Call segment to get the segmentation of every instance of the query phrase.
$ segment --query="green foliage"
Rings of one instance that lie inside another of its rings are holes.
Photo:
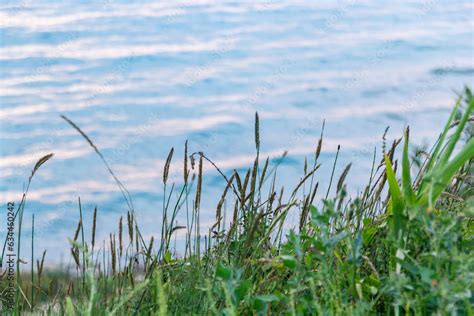
[[[203,152],[190,155],[192,171],[188,169],[187,143],[185,148],[184,169],[184,182],[179,189],[173,184],[168,192],[168,171],[172,162],[173,150],[169,155],[164,169],[163,188],[164,194],[162,222],[159,242],[143,240],[131,200],[126,199],[130,208],[127,214],[128,239],[122,235],[123,226],[120,220],[118,234],[111,234],[106,246],[99,249],[82,234],[78,243],[79,232],[83,232],[82,209],[77,230],[70,242],[75,271],[43,271],[44,255],[36,270],[37,277],[22,275],[19,279],[17,313],[26,312],[48,315],[268,315],[272,314],[293,315],[439,314],[472,315],[474,280],[474,234],[473,211],[474,199],[472,187],[474,147],[471,122],[474,105],[471,92],[467,89],[459,99],[437,143],[424,162],[410,157],[409,131],[405,131],[401,162],[401,177],[397,176],[397,141],[385,155],[377,168],[375,154],[373,169],[366,188],[355,198],[347,193],[345,182],[351,164],[340,175],[335,196],[329,197],[331,184],[327,185],[327,197],[316,203],[319,184],[316,180],[322,139],[316,149],[312,170],[305,162],[304,175],[289,196],[276,187],[276,167],[267,162],[261,167],[259,163],[260,147],[259,116],[255,117],[255,141],[257,156],[252,167],[242,173],[236,172],[227,177]],[[216,209],[216,220],[207,232],[203,232],[200,221],[200,203],[204,162],[213,165],[226,181],[226,187]],[[178,256],[170,243],[177,231],[186,229],[184,256]],[[85,138],[112,172],[98,148],[71,120],[67,121]],[[179,212],[186,212],[186,226],[178,225],[176,219]],[[193,172],[196,156],[200,161],[193,177],[187,177]],[[41,160],[34,168],[33,175],[49,157]],[[119,180],[114,177],[122,192],[128,193]],[[193,178],[199,180],[193,195]],[[291,219],[294,214],[300,215],[296,224]],[[336,157],[330,183],[335,173]]]

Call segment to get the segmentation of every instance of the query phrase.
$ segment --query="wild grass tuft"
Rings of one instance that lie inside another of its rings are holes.
[[[348,164],[339,176],[334,191],[333,187],[340,146],[331,165],[331,175],[321,200],[317,201],[320,184],[319,170],[324,167],[319,160],[324,144],[323,138],[324,124],[312,158],[304,162],[303,174],[292,189],[277,186],[277,169],[282,160],[260,160],[261,126],[258,113],[255,117],[256,159],[244,172],[233,171],[226,175],[203,151],[189,155],[187,140],[185,144],[182,183],[173,183],[169,176],[174,150],[170,151],[163,170],[163,205],[160,223],[156,223],[156,234],[147,243],[142,237],[130,194],[90,138],[70,119],[62,117],[76,129],[100,157],[119,186],[129,208],[118,223],[118,237],[112,231],[107,241],[97,242],[97,206],[93,213],[91,239],[86,238],[81,201],[77,229],[71,233],[71,257],[75,264],[74,271],[44,268],[46,251],[34,266],[34,237],[32,243],[30,276],[21,273],[18,263],[15,313],[33,313],[47,315],[266,315],[275,314],[294,315],[437,314],[472,315],[474,282],[473,232],[473,179],[474,145],[472,129],[474,102],[470,90],[466,89],[459,98],[435,146],[422,157],[410,154],[410,131],[405,129],[401,153],[397,151],[402,138],[387,146],[385,132],[381,157],[374,148],[371,171],[366,187],[354,197],[349,194],[346,182],[353,164]],[[201,222],[201,202],[206,193],[203,180],[205,163],[214,168],[226,182],[217,204],[214,224],[205,228]],[[185,249],[176,249],[171,243],[179,230],[185,231]],[[18,211],[18,222],[21,227],[28,185]],[[52,155],[40,159],[33,169],[29,182],[40,168]],[[181,213],[186,220],[185,225],[178,225],[177,220]]]

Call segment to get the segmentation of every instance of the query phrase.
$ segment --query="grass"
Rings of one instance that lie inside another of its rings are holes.
[[[30,273],[21,270],[21,264],[17,265],[16,302],[11,314],[78,315],[180,315],[194,314],[215,315],[306,315],[361,314],[419,315],[436,314],[473,315],[474,263],[473,249],[474,217],[473,176],[474,142],[472,125],[474,102],[471,92],[467,88],[459,98],[437,142],[429,152],[420,151],[410,156],[409,130],[378,156],[374,154],[371,173],[366,188],[357,196],[348,196],[345,179],[350,175],[351,164],[347,166],[340,175],[336,175],[337,157],[333,164],[328,189],[321,201],[316,201],[319,185],[316,179],[320,168],[319,157],[324,145],[322,133],[312,161],[305,160],[304,173],[296,187],[289,191],[276,186],[276,167],[271,167],[268,159],[261,159],[258,114],[255,120],[255,162],[245,173],[224,174],[203,152],[189,154],[186,142],[182,184],[169,183],[168,173],[176,151],[170,150],[163,172],[163,201],[159,239],[146,242],[140,232],[140,227],[130,194],[116,176],[99,150],[81,129],[67,118],[62,117],[80,133],[100,157],[119,186],[129,210],[118,222],[118,235],[110,233],[108,241],[96,241],[96,221],[98,210],[94,210],[91,236],[85,236],[80,198],[78,224],[70,239],[74,268],[62,270],[44,270],[45,254],[35,259],[34,237],[31,241]],[[203,167],[206,162],[214,166],[227,183],[216,209],[214,225],[204,231],[200,221]],[[28,189],[34,175],[53,155],[42,157],[34,168],[18,211],[18,254],[20,250],[21,227]],[[178,231],[185,231],[184,256],[177,257],[171,241]],[[186,226],[177,226],[176,219],[179,213],[186,217]],[[299,214],[298,223],[290,225],[289,214]]]

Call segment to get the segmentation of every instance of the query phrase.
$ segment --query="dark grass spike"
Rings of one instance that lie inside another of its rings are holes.
[[[44,264],[46,253],[48,251],[44,250],[42,256],[41,261],[38,260],[36,261],[37,265],[37,288],[39,289],[41,284],[41,280],[43,271]]]
[[[320,136],[317,147],[315,153],[314,165],[315,167],[317,163],[322,149],[323,141],[325,126],[325,120],[323,120]]]
[[[319,182],[317,182],[313,190],[312,195],[311,193],[310,205],[313,204],[315,198],[318,190],[319,184]]]
[[[388,132],[390,128],[390,126],[387,126],[384,131],[383,135],[382,136],[382,154],[385,155],[386,151],[386,139]]]
[[[135,222],[135,241],[136,253],[138,254],[140,251],[140,243],[139,238],[140,238],[137,232],[138,230],[137,224]]]
[[[338,203],[336,209],[339,211],[341,211],[342,204],[346,196],[346,184],[343,182],[342,181],[341,188],[337,190]]]
[[[385,171],[383,171],[381,175],[380,175],[378,179],[375,183],[373,187],[374,193],[369,194],[372,196],[372,201],[380,200],[379,199],[387,182],[387,176]]]
[[[123,217],[121,216],[119,220],[119,256],[121,259],[123,252],[123,236]]]
[[[352,163],[349,163],[345,168],[342,173],[338,181],[337,186],[337,191],[336,189],[337,195],[340,192],[343,186],[345,180],[350,170]]]
[[[392,145],[389,151],[387,152],[383,151],[384,156],[386,154],[389,158],[390,162],[393,162],[393,158],[397,147],[400,143],[402,139],[403,138],[398,138],[400,139],[395,139],[392,143]],[[384,158],[381,158],[380,162],[377,168],[377,172],[378,171],[385,168],[385,162]]]
[[[242,190],[242,184],[240,176],[237,170],[234,170],[234,173],[237,185],[238,192],[241,192]],[[238,193],[237,196],[240,196]]]
[[[257,156],[258,158],[260,151],[260,131],[259,116],[257,111],[255,114],[255,142],[256,146]]]
[[[455,127],[459,125],[461,122],[461,120],[459,119],[455,121],[449,126],[450,129]],[[470,116],[467,120],[466,122],[474,122],[474,116]]]
[[[159,256],[161,255],[163,251],[166,251],[166,245],[168,225],[167,210],[168,210],[167,205],[167,196],[166,189],[167,187],[166,182],[167,176],[168,175],[164,174],[163,179],[163,193],[162,214],[162,219],[160,245],[158,257]],[[166,170],[168,161],[171,161],[170,157],[171,157],[173,149],[172,149],[169,154],[166,162],[164,168],[164,173],[166,173]]]
[[[128,211],[127,214],[127,219],[128,231],[130,243],[133,247],[133,239],[134,241],[133,234],[133,214]]]
[[[240,194],[241,208],[243,215],[242,213],[244,220],[244,225],[248,224],[248,219],[247,217],[249,216],[248,211],[251,207],[250,204],[247,208],[247,197],[246,193],[248,184],[249,182],[251,170],[249,169],[248,169],[243,183],[242,186]]]
[[[77,247],[72,247],[71,249],[71,253],[73,257],[74,261],[76,265],[76,269],[80,269],[80,265],[79,250]]]
[[[203,158],[201,155],[199,162],[198,177],[196,193],[195,204],[195,210],[199,210],[200,206],[201,198],[202,186],[203,166]]]
[[[299,232],[301,233],[303,232],[303,228],[305,227],[307,219],[309,212],[309,208],[311,197],[312,196],[307,196],[304,200],[304,202],[300,217],[299,226]]]
[[[39,169],[42,165],[54,156],[54,154],[52,153],[49,154],[44,156],[39,160],[38,161],[35,165],[30,176],[31,179],[34,175]]]
[[[243,183],[242,186],[240,193],[241,194],[241,198],[242,206],[245,204],[245,200],[247,188],[247,186],[249,182],[251,171],[252,170],[248,169]]]
[[[75,231],[73,241],[76,242],[78,238],[80,230],[82,225],[82,221],[80,220],[79,220],[77,227]]]
[[[258,169],[258,157],[256,157],[254,163],[252,171],[252,175],[250,183],[250,190],[249,194],[250,200],[250,206],[252,207],[254,203],[255,193],[257,177]]]
[[[163,183],[166,185],[169,173],[169,170],[173,155],[174,151],[174,148],[172,148],[169,153],[164,166],[163,177]]]
[[[55,154],[51,153],[46,155],[39,159],[32,170],[31,175],[29,176],[25,191],[23,193],[22,198],[14,215],[13,221],[14,220],[15,221],[19,213],[23,213],[27,197],[32,180],[35,174],[43,164],[54,156],[54,155]],[[0,260],[0,268],[4,267],[3,266],[3,259],[4,257],[7,244],[7,237],[5,237],[5,239],[4,243]]]
[[[265,176],[268,168],[269,162],[269,157],[267,157],[261,174],[259,182],[259,191],[260,191],[264,183]]]
[[[95,243],[96,234],[97,222],[97,206],[95,206],[93,214],[92,231],[92,237],[91,242],[92,250],[94,249]]]
[[[188,166],[188,140],[186,140],[185,143],[184,157],[183,170],[183,178],[185,186],[188,182],[189,173]]]
[[[111,261],[112,275],[115,276],[116,274],[116,258],[115,239],[115,235],[112,235],[110,232],[110,239]]]

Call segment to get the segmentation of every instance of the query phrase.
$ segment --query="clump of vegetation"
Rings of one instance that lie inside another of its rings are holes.
[[[474,202],[472,180],[473,175],[474,143],[472,128],[474,100],[468,88],[460,97],[437,142],[429,152],[419,152],[412,158],[409,153],[409,130],[384,151],[382,157],[374,156],[371,175],[364,190],[356,198],[348,195],[345,182],[350,170],[349,164],[335,182],[331,176],[326,196],[321,202],[315,201],[319,186],[316,178],[323,141],[322,134],[311,162],[305,162],[303,175],[295,188],[289,191],[276,187],[276,168],[260,157],[259,119],[256,114],[255,129],[256,158],[253,165],[243,174],[236,171],[227,176],[203,153],[189,154],[185,144],[183,178],[181,185],[168,184],[168,175],[175,151],[170,151],[163,172],[163,187],[164,197],[160,238],[146,242],[140,232],[140,226],[127,190],[114,174],[97,147],[73,122],[65,118],[89,143],[104,162],[123,193],[130,211],[118,222],[118,232],[101,244],[95,240],[97,209],[94,210],[92,236],[85,236],[80,200],[77,230],[71,234],[71,254],[75,263],[74,271],[43,272],[44,253],[34,268],[32,257],[30,275],[18,272],[14,314],[29,312],[41,314],[92,315],[185,315],[189,314],[250,315],[286,314],[291,315],[364,314],[447,314],[472,315],[474,278],[473,233]],[[200,205],[203,182],[203,166],[208,162],[218,170],[227,183],[216,209],[214,225],[204,232],[200,223]],[[186,231],[184,256],[177,257],[170,241],[178,231]],[[19,242],[26,193],[18,210]],[[179,213],[186,213],[187,226],[177,226],[176,219]],[[299,214],[298,224],[289,225],[289,214]],[[51,156],[40,159],[30,178]],[[396,151],[401,143],[401,153]]]

